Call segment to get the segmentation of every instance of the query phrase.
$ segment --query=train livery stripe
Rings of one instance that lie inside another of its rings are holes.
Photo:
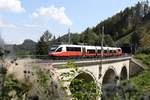
[[[71,56],[69,57],[74,56],[101,56],[101,54],[100,53],[96,54],[98,53],[90,53],[92,54],[88,53],[84,53],[84,54],[80,52],[56,52],[58,53],[54,53],[50,55],[49,53],[49,56],[56,56],[60,57],[58,56],[63,57],[68,57]],[[119,53],[103,53],[103,56],[114,56],[121,55]]]
[[[63,56],[61,57],[65,56],[63,57],[72,56],[82,56],[82,53],[80,52],[58,52],[52,55],[55,56]]]

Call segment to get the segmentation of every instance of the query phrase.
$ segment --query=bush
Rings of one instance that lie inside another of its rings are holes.
[[[147,54],[143,53],[139,53],[135,55],[135,59],[136,58],[140,60],[145,64],[148,66],[150,66],[150,53]]]

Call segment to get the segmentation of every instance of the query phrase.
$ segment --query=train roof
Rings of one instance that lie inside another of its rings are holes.
[[[63,44],[58,46],[63,46],[68,47],[66,46],[73,47],[82,47],[84,45],[77,45],[67,44]]]
[[[95,49],[97,47],[95,46],[82,46],[85,47],[87,49]]]
[[[57,46],[65,47],[69,46],[70,47],[84,47],[88,49],[93,49],[98,48],[96,49],[101,49],[101,46],[96,46],[84,45],[78,45],[66,44],[61,44],[63,45],[59,45]],[[103,47],[103,49],[108,49],[113,50],[120,49],[122,48],[116,47]]]

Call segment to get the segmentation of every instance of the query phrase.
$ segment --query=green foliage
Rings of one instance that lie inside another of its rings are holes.
[[[148,70],[139,75],[135,77],[131,78],[131,81],[134,83],[138,90],[139,94],[143,95],[150,94],[150,70]]]
[[[51,79],[51,77],[50,72],[45,70],[45,71],[40,68],[36,67],[36,71],[35,69],[36,72],[35,72],[37,76],[37,80],[41,87],[45,88],[46,91],[48,88],[48,84]]]
[[[42,36],[41,36],[40,40],[45,42],[49,42],[51,39],[52,35],[47,29],[47,32],[46,30]]]
[[[98,40],[98,38],[96,34],[92,29],[88,28],[82,33],[80,40],[81,39],[80,41],[83,43],[91,45],[95,45],[96,44],[96,40]]]
[[[117,44],[120,45],[125,44],[129,44],[131,40],[132,33],[130,33],[128,34],[123,37],[121,37],[121,38],[117,40]]]
[[[69,81],[73,80],[72,79],[72,75],[73,77],[76,73],[77,71],[78,73],[78,69],[77,66],[72,62],[74,61],[69,60],[71,61],[67,61],[69,62],[65,65],[63,66],[69,68],[70,70],[70,71],[62,73],[61,76],[62,82]]]
[[[138,95],[137,94],[137,90],[136,88],[131,81],[124,81],[118,84],[114,83],[110,83],[106,84],[102,87],[102,92],[103,92],[102,96],[102,100],[137,100]]]
[[[138,32],[134,32],[131,37],[131,41],[130,39],[132,46],[133,50],[135,53],[138,48],[140,44],[140,33]]]
[[[6,75],[5,78],[3,89],[3,91],[1,92],[3,92],[1,97],[0,98],[3,98],[5,100],[15,99],[16,100],[22,100],[26,98],[28,94],[28,92],[30,88],[31,87],[26,84],[18,81],[19,80],[14,80],[13,77],[13,75]]]
[[[150,26],[149,22],[150,22],[148,18],[147,21],[143,22],[143,23],[138,29],[139,33],[141,33],[140,43],[140,47],[145,48],[146,48],[150,47],[150,38],[149,40],[150,36],[150,33],[149,28],[150,30]],[[149,16],[150,16],[149,14],[148,17]],[[149,18],[150,18],[150,17],[149,17]]]
[[[52,78],[52,74],[54,74],[49,69],[41,68],[37,65],[33,65],[31,69],[26,69],[23,71],[24,75],[24,80],[18,80],[15,76],[14,74],[8,74],[6,68],[5,67],[1,67],[0,72],[0,77],[3,78],[3,82],[2,82],[1,78],[0,81],[0,83],[3,83],[4,83],[2,90],[0,94],[0,100],[35,100],[32,98],[38,98],[40,100],[60,100],[60,94],[59,94],[61,90],[57,91],[58,87],[58,84],[55,82],[58,80],[53,80]],[[4,68],[6,69],[2,69],[3,68]],[[62,96],[61,99],[63,96],[62,94]]]
[[[139,53],[135,54],[135,58],[141,60],[144,64],[148,66],[148,69],[146,70],[141,74],[132,78],[131,79],[131,80],[135,85],[137,88],[140,95],[145,95],[150,94],[150,84],[149,86],[150,82],[150,53],[148,47],[147,49],[143,49],[137,52]]]
[[[150,68],[150,53],[146,54],[147,53],[139,53],[135,55],[135,58],[139,59]]]
[[[49,31],[48,31],[44,32],[44,33],[40,38],[40,39],[37,44],[36,47],[36,54],[39,55],[47,55],[48,53],[49,48],[52,35],[51,34]]]
[[[28,39],[24,40],[24,42],[22,44],[18,45],[10,45],[10,48],[8,45],[8,50],[9,50],[13,53],[11,54],[16,54],[16,56],[27,55],[31,55],[35,54],[36,42],[33,41],[29,39]]]
[[[36,42],[32,41],[34,40],[27,39],[25,40],[24,41],[21,45],[20,45],[22,49],[27,51],[34,52],[35,48]]]
[[[29,51],[17,51],[16,54],[16,56],[21,56],[29,55],[33,54]]]
[[[36,81],[35,79],[36,85],[35,86],[36,90],[33,91],[36,91],[36,95],[40,97],[45,100],[49,100],[50,98],[55,97],[51,95],[51,92],[50,87],[51,87],[50,83],[52,79],[51,76],[52,78],[51,72],[50,74],[49,70],[39,68],[38,66],[34,66],[33,68],[33,72],[34,70],[36,77]]]
[[[96,87],[96,83],[92,81],[93,82],[86,82],[86,80],[82,79],[73,79],[70,86],[70,90],[72,94],[71,95],[74,99],[81,100],[96,100],[96,97],[99,96],[101,95],[97,92],[99,91],[95,91],[99,88]]]
[[[0,57],[1,59],[4,55],[4,52],[0,47]]]
[[[105,41],[104,42],[106,43],[103,43],[107,46],[113,46],[111,47],[116,46],[115,42],[114,41],[110,35],[108,34],[109,35],[105,35],[104,39]]]
[[[71,43],[76,44],[78,44],[80,40],[80,36],[76,33],[72,35],[71,36]]]
[[[88,80],[84,79],[84,77],[82,78],[78,78],[74,76],[78,73],[79,74],[84,72],[80,72],[78,68],[77,67],[74,62],[70,61],[65,65],[65,66],[69,68],[71,70],[69,71],[61,74],[62,79],[61,77],[61,79],[62,83],[69,82],[71,83],[70,86],[67,86],[63,87],[65,90],[68,89],[71,91],[71,95],[68,96],[70,97],[74,100],[96,100],[97,96],[100,96],[100,90],[97,85],[95,81],[94,83],[94,79],[93,81],[86,81]],[[75,77],[73,80],[72,77]]]

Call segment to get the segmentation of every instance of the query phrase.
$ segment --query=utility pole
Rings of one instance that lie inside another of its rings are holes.
[[[103,42],[104,38],[103,40],[104,36],[104,26],[102,27],[101,40],[101,62],[99,68],[99,80],[101,76],[102,65],[104,63],[102,62],[103,58]],[[99,32],[100,34],[100,30],[99,28]]]
[[[68,30],[68,44],[70,44],[70,27]]]
[[[101,59],[103,59],[103,48],[104,36],[104,26],[103,25],[102,30],[101,43]]]

